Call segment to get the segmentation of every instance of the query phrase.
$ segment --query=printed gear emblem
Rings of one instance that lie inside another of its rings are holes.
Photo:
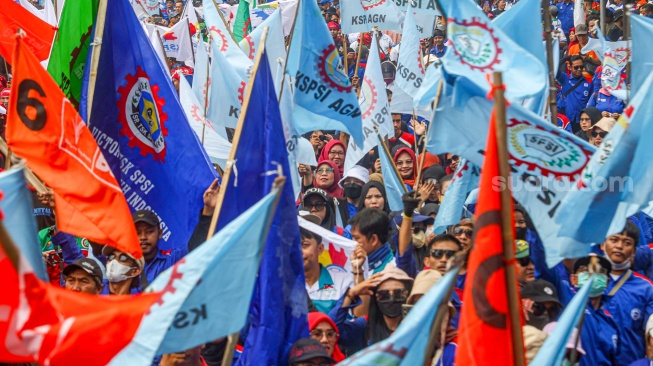
[[[425,74],[423,62],[421,51],[422,50],[418,48],[418,50],[417,63],[422,76],[426,75]]]
[[[240,86],[238,89],[238,100],[240,101],[241,107],[244,99],[244,95],[246,87],[246,83],[243,81],[240,82]]]
[[[323,80],[330,86],[336,89],[340,92],[350,92],[353,88],[346,75],[342,75],[347,85],[341,84],[339,80],[334,80],[329,74],[327,68],[330,64],[329,61],[335,57],[339,57],[339,55],[334,44],[330,44],[327,48],[323,50],[322,54],[319,58],[318,63],[318,70],[319,74]],[[340,72],[336,69],[335,70],[331,70],[333,74]]]
[[[177,289],[173,284],[175,280],[184,278],[182,274],[178,271],[179,266],[186,262],[186,258],[182,258],[173,266],[171,275],[165,287],[162,289],[161,294],[148,310],[145,315],[149,315],[154,304],[158,304],[159,306],[163,306],[164,302],[163,298],[167,293],[174,294]]]
[[[250,35],[249,35],[245,37],[244,36],[243,41],[246,42],[247,51],[247,57],[252,60],[254,59],[255,54],[256,50],[255,49],[255,45]]]
[[[244,23],[242,30],[242,37],[245,38],[248,34],[248,30],[250,29],[251,19],[249,16]]]
[[[540,172],[542,176],[554,178],[559,181],[565,178],[572,182],[578,179],[590,159],[593,152],[588,150],[579,144],[570,155],[565,158],[554,158],[549,161],[542,161],[543,164],[525,161],[515,156],[512,151],[508,149],[510,163],[516,166],[525,166],[528,171],[535,172]],[[552,134],[560,138],[559,142],[570,148],[572,147],[565,136],[559,130],[555,129],[548,130],[540,126],[532,124],[526,121],[521,121],[512,117],[507,125],[507,130],[509,137],[509,146],[520,146],[517,140],[516,134],[510,132],[520,125],[537,130]],[[552,170],[556,166],[560,168],[564,166],[571,167],[573,163],[577,163],[579,167],[569,172]],[[583,157],[585,161],[582,162]]]
[[[82,35],[80,44],[77,48],[76,46],[71,53],[71,60],[69,66],[72,76],[76,71],[75,65],[82,66],[80,71],[84,72],[83,71],[83,67],[85,64],[86,60],[78,60],[83,46],[87,44],[92,32],[92,26],[89,26],[88,30]],[[79,102],[71,92],[70,101],[77,110],[79,107]]]
[[[632,53],[632,52],[629,48],[625,47],[621,47],[614,50],[615,59],[619,65],[623,64],[625,67],[625,63],[626,63],[630,60]],[[619,60],[616,56],[620,55],[624,55],[625,53],[625,57],[619,57]]]
[[[211,79],[210,77],[207,78],[207,82],[204,83],[204,86],[202,90],[203,98],[206,102],[206,103],[207,109],[210,104],[210,99],[208,99],[208,91],[211,85]]]
[[[364,10],[366,10],[366,11],[378,6],[382,5],[387,0],[360,0],[360,3]]]
[[[117,92],[121,96],[117,103],[119,111],[118,117],[121,127],[119,131],[120,135],[128,139],[128,146],[131,148],[139,147],[139,153],[143,156],[152,155],[155,161],[165,162],[165,149],[161,153],[157,153],[152,146],[148,146],[137,138],[130,128],[125,109],[127,104],[129,95],[132,89],[141,77],[147,79],[149,83],[149,76],[139,65],[135,74],[129,74],[125,77],[126,83],[118,88]],[[162,110],[166,102],[158,96],[159,89],[158,85],[149,84],[150,86],[153,99],[156,101],[156,107],[160,123],[161,133],[164,137],[168,135],[168,131],[165,125],[167,118],[167,114]]]
[[[228,44],[226,36],[217,28],[215,26],[211,26],[209,29],[211,35],[215,34],[219,37],[220,41],[220,50],[221,52],[225,52],[228,48]],[[214,41],[217,38],[213,37]]]
[[[453,49],[455,54],[463,64],[468,65],[473,70],[477,70],[483,72],[490,72],[496,64],[500,63],[499,56],[503,51],[499,46],[499,38],[494,34],[493,29],[489,27],[486,23],[482,21],[477,17],[473,17],[471,21],[464,20],[461,22],[454,18],[450,19],[450,24],[454,24],[459,26],[468,28],[471,27],[475,27],[480,28],[486,32],[492,40],[494,48],[494,55],[491,54],[487,55],[488,50],[484,51],[484,55],[491,58],[490,61],[484,61],[480,66],[467,60],[466,56],[460,51],[456,45],[456,41],[453,42]],[[484,45],[478,45],[486,48],[491,45],[488,42]]]
[[[368,77],[364,75],[363,82],[363,88],[360,93],[366,97],[364,103],[368,106],[362,113],[361,118],[365,119],[370,116],[376,105],[377,101],[377,96],[376,88]],[[368,102],[368,98],[370,99]]]

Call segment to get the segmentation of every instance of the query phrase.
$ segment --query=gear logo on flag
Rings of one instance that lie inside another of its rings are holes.
[[[453,42],[453,46],[454,54],[459,58],[461,63],[467,65],[473,70],[478,70],[482,72],[490,72],[494,70],[494,66],[500,63],[499,56],[503,51],[499,46],[499,39],[495,36],[492,28],[488,25],[487,21],[475,17],[470,21],[465,20],[461,21],[452,17],[450,21],[448,31]]]
[[[334,44],[330,44],[327,48],[323,50],[322,54],[319,58],[317,67],[319,74],[324,82],[341,92],[349,92],[352,90],[352,86],[343,66],[338,52]]]
[[[375,87],[370,79],[366,76],[364,76],[363,81],[361,88],[359,100],[359,105],[362,112],[362,119],[366,119],[372,112],[375,108],[377,101],[377,92]]]
[[[574,144],[572,140],[563,136],[563,132],[557,130],[548,130],[540,126],[534,125],[527,121],[523,121],[512,118],[508,124],[508,150],[511,164],[518,166],[525,166],[528,171],[536,172],[546,177],[550,177],[559,180],[576,181],[590,159],[592,152],[578,145]]]
[[[164,137],[168,134],[165,124],[167,120],[167,115],[162,109],[166,101],[158,96],[159,87],[155,85],[151,86],[148,74],[139,66],[135,74],[126,76],[126,84],[118,88],[119,95],[118,108],[122,112],[117,115],[121,125],[120,134],[128,138],[128,145],[132,148],[139,146],[141,156],[151,154],[156,161],[165,162],[166,149]]]
[[[366,11],[375,7],[378,6],[382,5],[387,0],[360,0],[361,5],[363,8]]]
[[[238,89],[238,100],[240,101],[241,107],[244,100],[244,95],[246,87],[246,83],[243,81],[240,82],[240,86]]]
[[[139,1],[143,6],[149,15],[155,12],[158,12],[159,8],[159,0],[139,0]]]
[[[241,48],[250,60],[253,60],[255,55],[256,50],[255,49],[255,45],[250,35],[244,37],[243,38],[239,43],[239,44]]]
[[[619,66],[623,69],[630,60],[631,56],[631,51],[629,48],[625,47],[621,47],[614,50],[614,58]]]
[[[607,90],[616,90],[621,89],[622,83],[621,73],[621,69],[617,61],[612,54],[608,52],[609,53],[605,53],[602,68],[601,79],[601,83],[603,87]]]
[[[221,52],[225,52],[228,48],[229,44],[228,44],[226,36],[217,28],[213,26],[209,28],[211,40],[213,41],[215,45]]]

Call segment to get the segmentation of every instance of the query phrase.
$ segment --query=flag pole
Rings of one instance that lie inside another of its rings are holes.
[[[343,37],[343,51],[344,55],[343,60],[344,69],[347,73],[348,71],[348,52],[347,37],[348,36],[343,33],[341,33]]]
[[[624,20],[624,39],[626,40],[628,49],[632,55],[631,34],[631,20],[632,4],[623,5],[625,9]],[[629,86],[632,79],[631,74],[631,61],[632,57],[630,57],[626,65],[626,73],[627,77],[626,88],[626,105],[628,105],[630,100],[630,90]]]
[[[18,250],[5,225],[4,224],[4,220],[0,220],[0,245],[14,268],[18,271],[19,267],[20,258]],[[0,210],[0,217],[5,214]]]
[[[557,90],[554,72],[555,67],[553,57],[552,21],[548,3],[548,0],[542,0],[543,15],[544,21],[544,29],[548,69],[549,89],[548,100],[549,98],[549,106],[550,120],[552,124],[557,125],[557,109],[556,98]]]
[[[216,8],[218,13],[231,37],[238,46],[239,42],[236,39],[231,29],[227,23],[222,12],[222,11],[218,5],[215,0],[212,0]]]
[[[606,32],[606,5],[606,0],[600,0],[600,18],[599,23],[600,21],[601,32],[604,36],[605,38]]]
[[[95,29],[95,36],[91,45],[93,47],[91,51],[91,61],[87,94],[87,118],[86,122],[89,129],[91,125],[91,118],[93,103],[95,87],[97,76],[97,71],[100,57],[102,40],[105,26],[106,12],[108,0],[100,0],[99,3]]]
[[[208,241],[212,236],[215,231],[221,208],[229,182],[234,163],[235,158],[249,104],[251,94],[256,77],[257,72],[265,47],[265,43],[269,27],[265,27],[261,36],[260,47],[256,54],[251,76],[247,84],[241,111],[237,124],[232,142],[232,146],[228,160],[224,172],[222,186],[225,189],[220,189],[217,200],[216,206],[211,221],[207,237]]]
[[[190,33],[190,23],[188,17],[186,17],[188,32],[189,39],[191,48],[191,52],[193,59],[193,63],[195,66],[195,53],[193,47],[192,37]],[[196,11],[194,9],[194,7],[192,11]],[[197,28],[196,31],[197,32],[198,32]]]
[[[363,38],[366,33],[367,35],[367,32],[361,32],[359,36],[359,41],[357,53],[357,57],[355,61],[356,63],[353,77],[357,77],[358,75],[358,71],[360,63],[360,59],[362,51],[363,42]],[[348,69],[344,71],[348,74]],[[359,79],[359,89],[360,87],[360,83],[361,81]]]
[[[443,87],[443,82],[442,78],[439,82],[437,91],[436,96],[432,105],[433,113],[431,117],[431,121],[428,126],[425,132],[424,141],[422,148],[419,153],[418,158],[418,169],[416,179],[417,187],[419,187],[423,166],[425,159],[426,146],[428,142],[428,138],[430,131],[432,125],[435,117],[437,107],[438,107]],[[414,131],[414,125],[413,128]],[[417,188],[414,189],[417,190]]]
[[[209,37],[209,44],[207,56],[206,75],[207,76],[206,81],[206,87],[205,91],[203,111],[204,111],[204,120],[202,126],[202,131],[201,142],[203,146],[204,144],[205,130],[207,118],[206,114],[208,106],[209,88],[209,82],[210,78],[209,74],[210,68],[210,60],[209,56],[211,55],[212,41],[212,36],[210,31],[208,35]],[[205,47],[200,42],[197,47]],[[201,39],[198,41],[203,42]]]
[[[297,5],[294,16],[288,40],[288,45],[284,62],[283,71],[282,75],[284,82],[281,83],[278,100],[280,103],[285,83],[285,76],[287,68],[287,64],[289,52],[291,49],[292,43],[294,36],[294,31],[300,5],[302,0],[297,0]]]
[[[503,243],[504,266],[508,299],[509,316],[511,329],[513,358],[516,366],[524,366],[523,336],[521,326],[519,298],[515,268],[514,243],[511,210],[512,200],[510,188],[506,186],[501,192],[501,223]],[[504,96],[504,88],[501,72],[493,72],[494,109],[496,129],[497,149],[499,164],[499,171],[503,182],[509,182],[510,170],[507,146],[506,103]]]
[[[377,126],[373,126],[379,140],[379,143],[382,147],[383,152],[387,157],[391,164],[394,172],[395,174],[398,178],[400,182],[403,189],[404,193],[408,193],[408,191],[402,178],[401,175],[398,170],[394,161],[391,156],[390,152],[381,135],[379,131]]]
[[[24,171],[26,179],[30,185],[31,185],[36,189],[38,193],[44,193],[47,191],[46,187],[42,181],[38,178],[36,176],[26,165]],[[0,139],[0,152],[10,160],[10,151],[6,142],[1,136]]]

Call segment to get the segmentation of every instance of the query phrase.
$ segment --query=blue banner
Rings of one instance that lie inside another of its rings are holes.
[[[437,213],[433,228],[434,233],[439,234],[444,232],[448,226],[458,223],[462,217],[465,207],[465,201],[469,193],[479,185],[480,168],[462,157],[455,172],[450,184],[444,195],[444,197]]]

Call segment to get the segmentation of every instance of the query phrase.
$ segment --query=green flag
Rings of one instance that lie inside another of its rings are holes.
[[[233,32],[235,38],[238,43],[252,31],[251,23],[249,6],[249,2],[245,0],[240,0],[238,7],[237,12],[234,23]]]
[[[84,73],[84,68],[87,58],[93,25],[96,19],[99,0],[66,0],[60,19],[59,28],[53,44],[52,50],[48,65],[48,71],[74,106],[78,109],[82,87],[82,80]]]

